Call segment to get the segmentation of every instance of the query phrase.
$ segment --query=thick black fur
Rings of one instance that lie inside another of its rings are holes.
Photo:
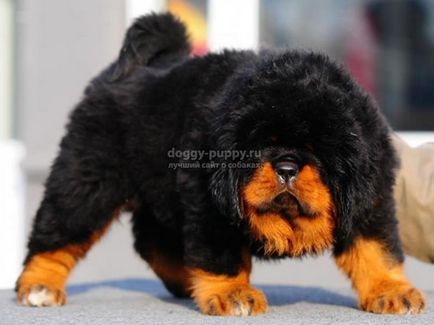
[[[168,168],[170,163],[183,161],[169,157],[168,152],[173,148],[181,150],[260,150],[261,158],[251,157],[246,162],[270,161],[278,155],[293,153],[301,165],[309,163],[317,167],[325,184],[329,187],[336,207],[335,254],[339,255],[349,247],[356,236],[379,239],[399,262],[403,258],[397,231],[392,191],[397,160],[389,138],[389,128],[378,109],[342,68],[321,54],[297,51],[263,51],[258,54],[250,51],[226,51],[201,57],[189,57],[189,45],[184,26],[169,14],[143,16],[129,29],[119,59],[93,80],[87,88],[83,98],[71,114],[66,133],[46,184],[45,196],[37,213],[28,246],[28,258],[40,252],[54,250],[72,243],[83,243],[94,232],[108,223],[116,209],[127,203],[131,207],[136,250],[147,260],[151,248],[190,267],[198,267],[213,273],[235,275],[241,266],[241,247],[249,246],[253,254],[263,257],[262,245],[251,237],[243,215],[244,211],[239,195],[255,170],[251,168]],[[216,163],[229,162],[217,157]]]

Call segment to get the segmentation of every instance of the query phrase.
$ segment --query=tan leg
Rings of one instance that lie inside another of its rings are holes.
[[[377,240],[357,238],[349,250],[336,258],[337,265],[350,277],[353,286],[359,297],[359,302],[361,309],[371,312],[382,314],[386,313],[395,314],[413,314],[420,313],[424,308],[425,304],[423,295],[416,289],[411,284],[406,278],[404,273],[402,264],[395,261],[393,257]]]
[[[72,244],[56,250],[37,254],[31,257],[26,264],[22,273],[18,279],[16,286],[18,303],[27,306],[59,306],[66,303],[65,284],[67,279],[71,271],[79,259],[83,258],[91,247],[108,229],[108,225],[104,229],[95,232],[88,241],[81,244]]]
[[[249,282],[249,278],[251,270],[251,262],[250,256],[245,258],[245,264],[237,276],[218,275],[214,274],[198,269],[190,270],[192,285],[192,295],[202,313],[210,315],[225,315],[240,316],[255,315],[263,313],[267,310],[267,301],[262,291],[256,289],[251,286]]]

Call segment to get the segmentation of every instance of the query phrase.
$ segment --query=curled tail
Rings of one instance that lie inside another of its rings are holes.
[[[128,30],[124,39],[123,46],[120,52],[118,60],[115,65],[112,77],[112,81],[121,79],[131,74],[137,67],[144,66],[149,66],[159,68],[164,68],[169,66],[180,59],[189,55],[191,49],[185,25],[170,13],[158,14],[153,13],[138,18]]]

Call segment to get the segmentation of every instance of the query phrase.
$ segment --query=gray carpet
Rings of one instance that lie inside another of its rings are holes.
[[[356,301],[352,292],[335,290],[327,290],[315,287],[281,286],[271,285],[257,286],[264,290],[270,305],[269,310],[266,314],[260,316],[239,318],[235,317],[214,317],[201,315],[196,309],[192,301],[175,299],[168,294],[159,282],[153,280],[139,279],[127,279],[129,280],[103,282],[81,285],[73,285],[68,288],[69,300],[65,307],[41,308],[20,307],[15,304],[14,292],[7,290],[0,291],[0,325],[19,324],[42,324],[47,325],[56,324],[78,324],[82,325],[113,324],[162,324],[166,325],[223,324],[268,324],[368,324],[434,324],[434,292],[426,292],[428,300],[428,310],[422,315],[395,316],[391,315],[378,315],[362,312],[356,309]]]

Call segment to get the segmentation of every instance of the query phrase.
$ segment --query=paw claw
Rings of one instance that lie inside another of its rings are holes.
[[[205,300],[205,303],[198,302],[198,306],[203,313],[209,315],[221,315],[242,316],[257,315],[265,312],[267,308],[267,302],[263,292],[246,285],[233,288],[228,288],[218,293],[214,293],[212,296]]]
[[[18,290],[17,300],[19,304],[24,306],[39,307],[45,307],[60,306],[65,304],[66,300],[66,296],[63,290],[55,289],[51,289],[46,286],[42,285],[31,285],[26,287],[20,287]]]
[[[423,312],[425,306],[424,297],[417,289],[411,288],[399,288],[392,291],[386,292],[379,295],[373,295],[369,297],[361,304],[361,308],[367,311],[380,314],[417,314]]]

